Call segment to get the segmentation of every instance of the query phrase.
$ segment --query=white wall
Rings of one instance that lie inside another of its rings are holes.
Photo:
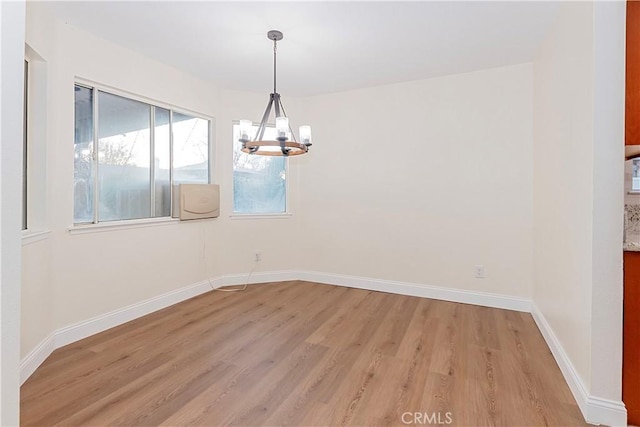
[[[52,18],[44,2],[30,2],[27,6],[27,43],[46,61],[48,80],[48,131],[47,135],[48,161],[48,226],[51,232],[48,238],[24,247],[25,275],[23,286],[23,357],[52,331],[224,273],[245,273],[251,270],[253,249],[264,251],[260,269],[279,270],[288,268],[287,259],[293,249],[287,244],[294,231],[295,218],[283,220],[231,220],[231,120],[260,117],[267,102],[267,96],[221,90],[211,83],[194,78],[180,71],[93,36]],[[71,235],[68,230],[73,221],[73,85],[76,76],[176,106],[215,117],[214,180],[222,185],[222,216],[215,220],[76,235]],[[294,164],[290,174],[293,182],[297,173]],[[291,182],[291,191],[296,192],[296,183]],[[44,308],[50,304],[50,313]]]
[[[563,5],[560,14],[539,51],[534,64],[534,284],[533,299],[563,348],[587,392],[591,396],[616,402],[621,401],[622,299],[622,239],[624,152],[623,148],[624,64],[624,2],[597,3],[577,2]]]
[[[0,91],[2,95],[0,106],[0,195],[0,334],[0,426],[14,426],[19,424],[19,377],[18,373],[20,338],[20,289],[21,277],[20,232],[21,216],[19,207],[21,203],[21,186],[15,184],[21,182],[23,97],[24,31],[25,3],[20,1],[14,2],[0,2],[0,49],[1,55],[0,80]]]
[[[534,65],[534,108],[535,122],[534,165],[534,234],[535,238],[534,299],[560,340],[588,388],[590,379],[591,317],[590,313],[592,273],[591,269],[593,185],[593,4],[577,2],[563,7],[560,18],[555,24],[540,49]]]
[[[22,281],[23,285],[21,289],[21,340],[20,345],[22,358],[35,348],[53,332],[53,290],[51,280],[50,249],[50,239],[46,239],[22,246]]]
[[[305,269],[524,297],[530,297],[532,281],[532,69],[530,63],[425,80],[307,98],[302,105],[303,116],[313,125],[314,138],[318,142],[301,162],[300,203],[302,211],[300,243]],[[486,279],[474,278],[474,265],[485,265]]]
[[[53,164],[52,156],[47,156],[47,141],[52,137],[47,123],[48,91],[52,84],[51,74],[47,72],[47,65],[36,51],[27,45],[27,50],[30,57],[29,70],[31,85],[29,89],[29,128],[28,132],[30,151],[28,188],[28,225],[29,229],[23,235],[30,235],[47,232],[50,228],[48,207],[56,197],[46,189],[51,188],[47,173]],[[21,353],[22,357],[48,337],[53,328],[53,284],[51,278],[50,248],[51,242],[47,239],[25,237],[23,241],[22,254],[23,261],[22,270],[21,307]],[[53,34],[53,22],[39,19],[37,15],[27,14],[27,29],[37,27],[40,34]],[[44,51],[53,51],[55,38],[42,37],[38,48]]]
[[[625,2],[595,2],[594,7],[594,168],[593,248],[592,261],[593,265],[592,348],[591,395],[616,401],[621,401],[622,379],[623,292],[622,245],[623,238],[624,186],[624,133],[626,6]]]
[[[268,87],[263,94],[253,94],[234,91],[220,90],[221,107],[215,117],[218,124],[218,138],[216,167],[220,174],[220,182],[224,196],[221,207],[225,214],[221,221],[217,221],[218,225],[214,234],[210,235],[207,244],[216,250],[216,255],[210,270],[217,275],[247,273],[254,267],[252,263],[254,251],[260,251],[262,260],[254,272],[295,269],[298,258],[295,245],[297,225],[300,218],[300,201],[298,197],[298,179],[300,167],[299,159],[290,159],[287,174],[289,209],[293,216],[277,219],[231,219],[227,216],[232,212],[232,121],[245,118],[257,121],[261,118],[269,98]],[[292,118],[292,126],[294,130],[300,123],[294,122],[298,117],[296,99],[282,96],[288,113]]]

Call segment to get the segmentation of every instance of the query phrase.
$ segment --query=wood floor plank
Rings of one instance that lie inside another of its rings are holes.
[[[26,426],[64,425],[69,426],[206,426],[311,425],[396,426],[440,423],[460,426],[585,425],[577,405],[530,314],[300,281],[253,285],[238,293],[210,292],[56,350],[21,388],[21,423]]]
[[[262,306],[268,306],[263,300],[273,294],[279,297],[284,293],[287,298],[287,293],[296,292],[288,297],[294,298],[305,291],[291,283],[284,283],[278,286],[266,288],[263,297],[240,298],[236,293],[213,293],[210,297],[211,301],[202,301],[200,296],[175,307],[173,311],[161,310],[165,317],[159,316],[157,312],[144,317],[145,321],[138,319],[121,326],[116,327],[56,351],[56,355],[60,352],[61,356],[42,365],[28,381],[35,381],[41,376],[45,377],[37,388],[24,387],[22,393],[23,401],[30,399],[41,399],[44,393],[53,393],[63,380],[68,387],[73,379],[81,380],[92,373],[96,366],[103,368],[112,360],[125,360],[138,351],[146,351],[149,345],[153,345],[156,351],[161,353],[171,348],[177,348],[190,345],[189,341],[198,340],[189,331],[194,330],[200,335],[208,332],[215,328],[222,328],[238,316],[248,313],[257,314]],[[102,346],[111,350],[104,358],[95,355],[95,348],[100,352]],[[216,301],[227,301],[224,305],[217,306]],[[97,336],[103,336],[103,341],[96,341]],[[31,390],[38,390],[38,395],[32,395]],[[67,354],[73,354],[73,360],[69,360]],[[173,332],[180,329],[179,335]],[[59,369],[63,364],[66,369]],[[211,328],[201,326],[205,324]]]
[[[315,389],[315,399],[326,404],[337,394],[336,390],[343,384],[359,359],[366,361],[368,357],[367,352],[367,345],[383,321],[385,315],[393,303],[394,298],[384,298],[384,294],[371,292],[368,298],[369,304],[361,306],[360,316],[356,316],[355,312],[350,315],[347,322],[351,327],[342,329],[341,334],[335,334],[332,339],[323,341],[324,345],[337,346],[340,350],[330,362],[324,365],[324,371],[322,375],[322,382],[317,383]],[[336,345],[335,340],[340,340]]]
[[[315,344],[304,344],[295,351],[292,357],[286,358],[286,363],[282,363],[265,376],[248,396],[236,405],[238,409],[227,417],[223,424],[227,426],[262,425],[275,411],[279,410],[282,403],[299,382],[303,380],[311,369],[319,363],[328,348]]]

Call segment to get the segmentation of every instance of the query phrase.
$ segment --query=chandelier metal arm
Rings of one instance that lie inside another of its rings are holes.
[[[280,97],[278,95],[278,100],[280,107],[282,110],[282,114],[286,117],[288,117],[286,113],[285,109]],[[291,137],[295,143],[296,142],[297,142],[295,135],[291,126],[291,123],[289,123],[289,129]]]
[[[275,112],[275,117],[277,118],[281,117],[281,113],[280,109],[281,103],[280,95],[275,92],[271,95]],[[283,156],[289,156],[290,149],[285,146],[286,137],[278,137],[277,140],[279,141],[281,150]],[[263,126],[266,127],[266,121]]]
[[[271,93],[270,98],[264,113],[258,129],[257,132],[255,140],[262,140],[266,126],[267,122],[269,118],[274,101],[274,97]]]
[[[281,113],[280,108],[281,104],[280,95],[277,93],[272,94],[272,95],[274,103],[275,115],[276,119],[277,117],[281,117]]]

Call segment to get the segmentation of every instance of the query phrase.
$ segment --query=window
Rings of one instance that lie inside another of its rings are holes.
[[[77,84],[75,90],[74,192],[74,224],[171,216],[171,184],[188,183],[210,183],[210,171],[209,164],[211,120],[178,112],[83,85]]]
[[[39,240],[33,240],[34,236],[44,236],[47,232],[47,129],[47,64],[41,56],[25,43],[24,82],[23,139],[22,186],[22,230],[23,244]]]
[[[247,214],[275,214],[287,212],[286,195],[286,172],[287,167],[286,157],[250,155],[241,151],[242,144],[239,140],[239,124],[234,124],[233,129],[233,181],[234,213]],[[265,130],[264,139],[269,140],[276,140],[275,128],[269,127]],[[252,129],[257,132],[257,125]]]
[[[632,184],[631,191],[636,192],[640,192],[640,159],[634,159],[632,163]]]

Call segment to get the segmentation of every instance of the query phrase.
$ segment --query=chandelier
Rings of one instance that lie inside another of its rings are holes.
[[[293,156],[307,153],[311,144],[311,127],[307,125],[299,126],[300,143],[296,139],[291,127],[279,94],[276,89],[276,67],[277,41],[283,40],[283,32],[272,30],[267,33],[267,38],[273,41],[273,93],[270,94],[270,98],[260,123],[253,139],[250,138],[254,123],[250,120],[240,120],[239,125],[240,134],[239,140],[243,145],[242,151],[249,154],[273,156]],[[276,141],[262,139],[273,107],[275,114]]]

